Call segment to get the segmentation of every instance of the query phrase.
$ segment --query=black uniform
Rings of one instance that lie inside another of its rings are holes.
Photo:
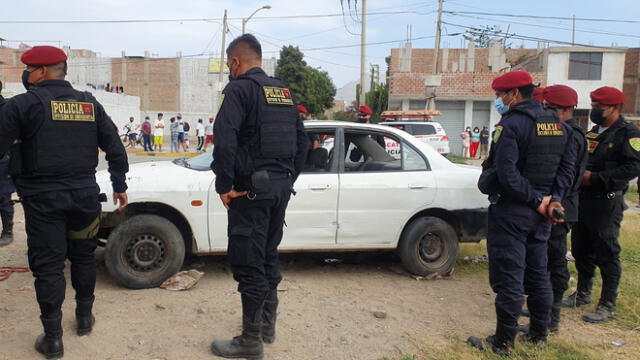
[[[265,311],[274,311],[277,304],[277,286],[281,280],[277,248],[282,238],[285,212],[292,190],[293,183],[303,167],[306,158],[309,141],[288,89],[278,80],[267,76],[261,68],[253,68],[228,84],[224,90],[224,100],[214,125],[216,135],[212,168],[216,176],[215,186],[217,193],[224,194],[233,189],[237,191],[250,191],[246,197],[237,198],[232,201],[228,213],[228,255],[234,277],[239,284],[238,290],[242,295],[245,328],[261,323],[262,308],[266,300]]]
[[[619,255],[621,250],[618,241],[619,229],[623,217],[624,195],[630,181],[640,173],[640,130],[635,126],[627,122],[622,117],[607,129],[600,133],[600,126],[595,126],[585,135],[588,147],[588,159],[586,169],[591,172],[590,186],[583,186],[580,193],[579,216],[578,222],[572,231],[572,253],[576,260],[576,267],[578,271],[578,296],[589,297],[597,265],[600,269],[603,281],[602,291],[599,305],[605,306],[614,312],[621,269]]]
[[[543,196],[552,195],[553,201],[560,201],[571,186],[574,175],[575,152],[566,145],[572,131],[559,120],[555,111],[543,109],[540,103],[534,100],[527,100],[514,106],[504,115],[496,128],[487,169],[495,169],[497,185],[490,198],[493,203],[489,209],[487,244],[488,248],[490,284],[497,295],[495,303],[498,323],[495,340],[499,347],[510,347],[517,332],[517,323],[526,294],[528,307],[531,313],[530,335],[545,337],[552,299],[547,262],[547,242],[552,228],[548,220],[536,212]]]
[[[3,234],[7,231],[12,232],[14,209],[13,203],[11,200],[11,194],[16,191],[9,173],[9,157],[5,155],[0,158],[0,217],[2,221]],[[4,105],[5,105],[6,101],[2,95],[0,95],[0,113]]]
[[[78,302],[92,302],[96,276],[94,252],[97,244],[97,236],[101,206],[98,199],[99,190],[95,178],[95,170],[98,163],[98,147],[106,153],[114,191],[119,193],[126,192],[125,174],[128,170],[126,153],[117,133],[116,127],[95,98],[89,94],[74,90],[66,80],[48,80],[31,87],[27,93],[15,96],[7,102],[0,117],[0,153],[5,155],[16,138],[22,142],[17,148],[12,148],[11,168],[18,194],[22,197],[25,214],[29,264],[35,278],[35,288],[43,319],[59,319],[65,291],[64,262],[67,257],[71,262],[71,278]]]
[[[572,119],[565,122],[573,129],[568,145],[575,149],[576,159],[574,167],[575,175],[571,189],[568,191],[562,203],[565,210],[565,222],[558,224],[552,226],[551,233],[548,245],[548,265],[553,293],[552,322],[556,326],[559,317],[563,294],[567,290],[570,277],[567,265],[566,253],[567,251],[567,235],[571,230],[572,227],[578,220],[579,191],[584,171],[586,167],[587,153],[585,137],[581,128]]]

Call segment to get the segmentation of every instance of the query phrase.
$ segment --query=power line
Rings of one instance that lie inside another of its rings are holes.
[[[454,16],[470,18],[482,20],[497,21],[506,23],[523,25],[527,26],[540,27],[540,24],[534,24],[521,22],[510,20],[498,20],[484,17],[467,15],[457,14],[448,14]],[[591,30],[576,28],[575,30],[579,32],[606,35],[623,37],[636,38],[640,38],[639,35],[617,33],[593,29]],[[555,26],[545,25],[545,28],[550,29],[554,29],[571,31],[573,28]]]
[[[598,48],[614,48],[609,46],[599,46],[595,45],[574,43],[560,40],[556,40],[522,35],[515,33],[505,33],[494,31],[492,31],[495,36],[503,37],[513,39],[529,41],[542,42],[567,45],[572,45],[585,47]],[[472,26],[463,25],[450,23],[443,21],[443,23],[451,26],[473,30],[479,30]]]
[[[515,14],[495,13],[483,12],[461,11],[444,11],[445,13],[450,14],[484,15],[486,16],[509,17],[524,18],[543,19],[566,20],[573,21],[574,17],[548,16],[529,15],[521,14]],[[580,18],[576,17],[575,20],[578,21],[603,22],[629,23],[640,24],[640,20],[607,19],[599,18]]]
[[[179,18],[175,19],[123,19],[101,20],[0,20],[0,24],[91,24],[114,23],[141,23],[164,22],[219,22],[223,20],[222,18]],[[255,16],[251,21],[255,21],[266,20],[264,21],[308,18],[323,18],[344,16],[342,13],[337,13],[333,14],[309,14],[270,16]],[[382,15],[405,14],[411,14],[424,15],[424,13],[411,10],[395,11],[372,12],[367,15]],[[242,20],[243,18],[240,17],[236,18],[228,18],[229,21],[236,20]]]

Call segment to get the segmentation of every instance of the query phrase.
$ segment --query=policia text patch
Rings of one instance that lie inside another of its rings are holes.
[[[93,103],[68,101],[51,101],[51,110],[52,120],[57,121],[72,121],[95,122],[95,117],[94,107]]]
[[[293,105],[293,101],[292,98],[291,93],[289,89],[271,86],[264,86],[263,89],[267,103],[273,105]]]
[[[560,123],[537,123],[536,125],[537,135],[540,136],[561,136],[563,135],[563,131],[562,126]]]

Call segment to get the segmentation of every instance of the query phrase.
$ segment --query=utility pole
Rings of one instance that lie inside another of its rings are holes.
[[[573,15],[573,20],[572,37],[572,46],[575,46],[575,26],[576,22],[575,15]]]
[[[361,42],[360,80],[359,105],[365,105],[366,99],[365,83],[366,79],[366,70],[365,66],[366,52],[366,0],[361,0],[362,11]]]
[[[433,75],[438,75],[438,62],[440,46],[441,38],[441,28],[442,18],[443,4],[443,0],[438,0],[438,15],[436,27],[435,40],[434,50],[433,65],[432,71]],[[428,110],[435,110],[435,97],[433,96],[428,99]]]
[[[223,86],[224,77],[225,55],[225,48],[226,44],[225,44],[227,28],[227,11],[225,8],[222,27],[221,55],[220,56],[220,68],[218,82],[219,89],[218,90],[218,98],[221,102],[222,97]],[[221,105],[220,101],[219,105]]]

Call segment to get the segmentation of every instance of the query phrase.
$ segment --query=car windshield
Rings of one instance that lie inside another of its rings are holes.
[[[173,160],[174,164],[181,166],[198,171],[209,171],[211,163],[213,160],[213,153],[210,151],[191,158],[180,158]]]

